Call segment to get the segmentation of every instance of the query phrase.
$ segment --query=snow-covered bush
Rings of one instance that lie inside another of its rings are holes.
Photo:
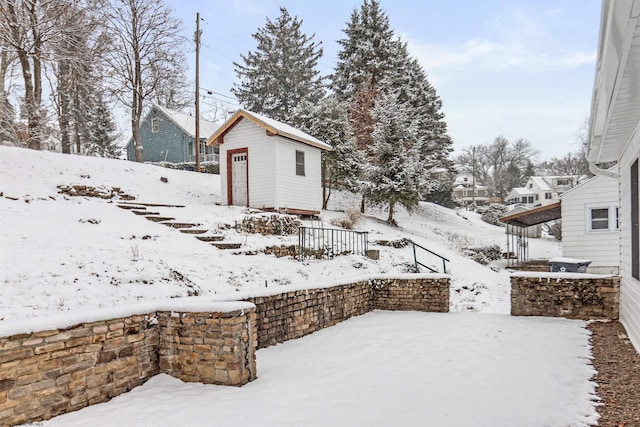
[[[499,221],[500,218],[504,216],[507,210],[505,206],[501,204],[492,204],[485,209],[481,214],[482,220],[490,224],[495,225],[503,225]]]
[[[502,256],[502,251],[499,245],[492,245],[488,246],[474,248],[467,248],[464,255],[483,265],[488,265],[492,261],[499,260]]]
[[[331,219],[330,222],[333,225],[349,230],[353,229],[361,220],[363,216],[359,211],[351,210],[346,212],[343,216]]]

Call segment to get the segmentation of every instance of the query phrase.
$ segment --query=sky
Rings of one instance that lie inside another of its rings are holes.
[[[447,0],[380,0],[395,33],[408,43],[410,53],[420,61],[443,103],[443,110],[456,154],[471,145],[488,144],[501,135],[510,140],[524,138],[540,151],[541,161],[577,150],[576,135],[589,115],[593,87],[601,5],[598,0]],[[216,99],[234,108],[238,107],[230,91],[236,78],[233,63],[241,60],[240,56],[256,49],[252,34],[265,25],[267,17],[274,20],[280,15],[280,5],[303,21],[302,31],[322,42],[324,54],[319,63],[320,72],[324,75],[332,74],[340,47],[336,41],[345,37],[343,32],[353,10],[360,7],[362,0],[166,0],[184,22],[184,36],[191,41],[195,30],[196,13],[200,12],[202,37],[200,65],[201,108],[204,116],[210,119]],[[192,41],[187,53],[190,83],[195,81],[195,45]]]

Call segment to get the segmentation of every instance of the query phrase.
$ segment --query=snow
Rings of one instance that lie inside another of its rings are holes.
[[[586,264],[591,263],[591,260],[585,259],[578,259],[566,257],[554,257],[550,259],[549,260],[550,263],[558,263],[579,264]]]
[[[505,251],[504,229],[484,223],[476,213],[423,203],[410,215],[400,208],[396,213],[397,228],[384,223],[385,210],[369,208],[355,229],[369,232],[369,248],[381,250],[379,261],[359,256],[340,256],[330,260],[299,261],[260,253],[267,246],[297,244],[297,236],[263,236],[237,232],[235,226],[250,211],[244,208],[219,206],[219,177],[130,162],[0,147],[0,332],[2,336],[160,310],[243,309],[242,298],[407,274],[413,266],[413,247],[394,248],[378,243],[408,238],[450,260],[446,265],[452,281],[449,314],[372,312],[296,341],[257,351],[258,380],[239,388],[184,383],[163,374],[110,402],[50,420],[46,425],[210,425],[212,418],[226,424],[267,425],[461,425],[578,426],[595,424],[596,416],[588,337],[584,322],[555,319],[510,317],[510,273],[504,259],[484,266],[463,255],[466,249],[497,244]],[[71,197],[58,193],[58,185],[88,185],[108,190],[115,186],[143,202],[185,206],[147,208],[181,222],[191,222],[230,241],[242,243],[241,250],[220,250],[190,236],[117,207],[117,201],[86,197]],[[331,222],[360,205],[358,196],[334,191],[327,211],[304,225],[332,227]],[[544,239],[529,239],[529,253],[538,259],[561,256],[559,241]],[[441,268],[441,260],[423,252],[419,261]]]
[[[468,313],[448,314],[374,311],[305,337],[257,351],[258,379],[240,388],[186,383],[166,375],[158,375],[143,385],[106,403],[97,405],[44,422],[43,426],[174,426],[244,425],[259,426],[390,426],[394,425],[475,426],[594,426],[598,417],[595,410],[595,384],[587,379],[595,373],[590,364],[589,334],[582,321]]]
[[[567,272],[531,272],[520,271],[511,273],[511,276],[521,277],[538,278],[541,280],[560,279],[596,279],[609,278],[614,277],[614,275],[608,274],[576,273],[576,272],[565,273]]]

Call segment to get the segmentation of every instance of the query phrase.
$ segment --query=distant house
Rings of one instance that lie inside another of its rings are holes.
[[[563,257],[579,259],[587,259],[592,261],[587,271],[591,273],[597,273],[618,274],[620,262],[619,255],[619,238],[618,205],[618,181],[602,176],[597,176],[562,194],[561,199],[562,239],[562,251]]]
[[[620,298],[620,319],[633,345],[640,353],[640,165],[640,98],[638,94],[640,87],[640,0],[603,0],[597,66],[591,110],[587,158],[592,172],[617,181],[619,210]],[[617,162],[617,170],[604,169],[599,166],[609,162]]]
[[[145,162],[163,162],[178,163],[195,161],[195,117],[187,114],[170,110],[166,108],[154,105],[141,122],[140,127],[140,133]],[[213,122],[200,119],[199,127],[200,151],[200,161],[218,161],[217,147],[206,146],[207,139],[219,128],[219,124]],[[135,151],[132,137],[126,145],[127,160],[135,160]]]
[[[321,152],[327,150],[331,150],[331,146],[303,132],[288,125],[253,112],[240,109],[230,118],[208,139],[207,144],[219,147],[220,155],[221,201],[223,205],[247,206],[268,210],[314,215],[320,212],[322,204],[321,169]]]
[[[517,187],[513,188],[507,197],[507,204],[519,204],[526,207],[535,207],[548,205],[558,201],[559,195],[579,184],[585,178],[577,176],[533,176],[529,177],[524,187]]]
[[[490,198],[488,189],[486,186],[475,183],[471,175],[458,175],[455,180],[453,186],[453,199],[458,203],[463,205],[472,204],[470,203],[482,204],[486,203]]]

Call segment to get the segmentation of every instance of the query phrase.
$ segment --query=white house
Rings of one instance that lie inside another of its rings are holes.
[[[636,349],[640,352],[640,231],[639,222],[640,200],[639,192],[640,118],[640,0],[603,0],[597,66],[591,110],[589,136],[588,159],[592,173],[615,179],[618,183],[620,276],[620,319]],[[602,169],[599,165],[607,162],[617,162],[618,168],[614,171]]]
[[[578,176],[530,176],[524,187],[517,187],[513,188],[507,197],[507,204],[520,204],[526,207],[536,207],[549,205],[558,201],[558,197],[564,192],[577,185],[582,178]]]
[[[303,132],[288,125],[259,114],[240,109],[230,118],[208,139],[207,144],[219,146],[220,160],[221,204],[226,205],[236,205],[299,214],[315,215],[319,213],[322,207],[321,154],[323,150],[331,150],[331,146]]]
[[[479,184],[474,181],[471,175],[462,174],[457,176],[453,184],[453,197],[459,204],[467,204],[471,203],[482,204],[486,203],[489,199],[489,192],[487,187]]]
[[[561,195],[562,239],[562,251],[563,257],[592,260],[587,272],[594,273],[618,274],[620,262],[619,250],[618,201],[618,182],[611,178],[603,176],[596,176]]]

